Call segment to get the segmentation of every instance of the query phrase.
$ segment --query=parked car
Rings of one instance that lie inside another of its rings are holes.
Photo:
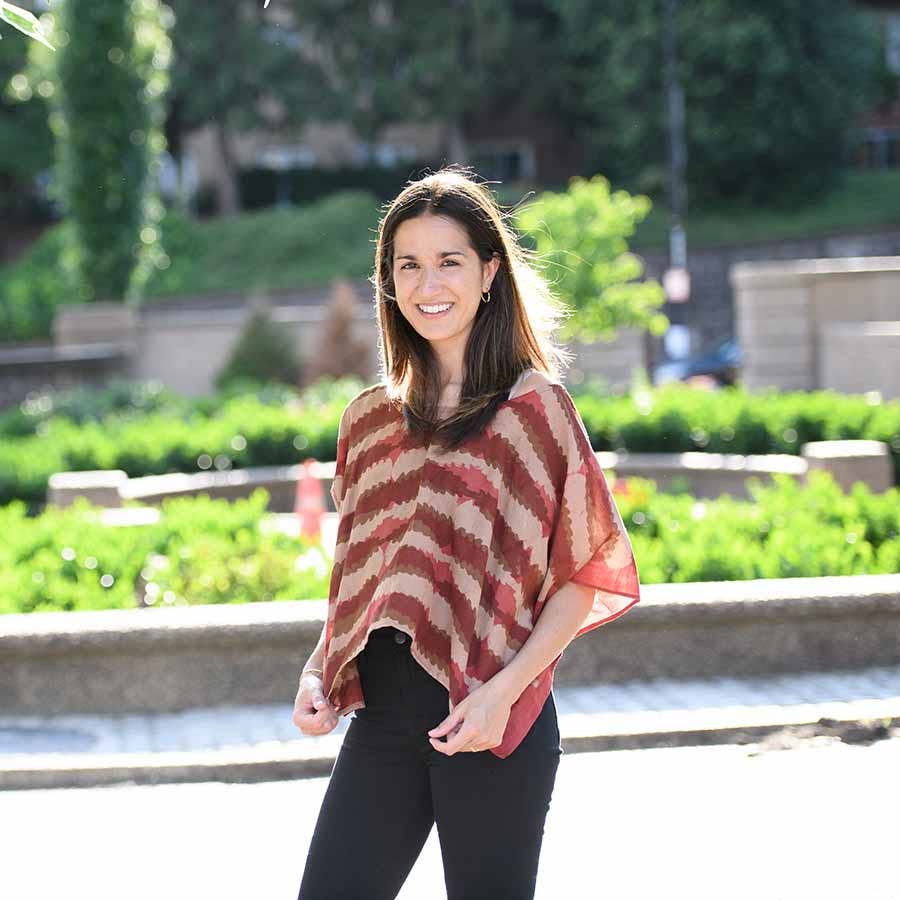
[[[737,340],[733,338],[723,341],[711,350],[702,351],[682,359],[669,361],[654,367],[652,374],[653,384],[658,385],[673,381],[685,381],[695,378],[707,377],[713,379],[717,385],[734,385],[738,376],[742,360],[742,353]]]

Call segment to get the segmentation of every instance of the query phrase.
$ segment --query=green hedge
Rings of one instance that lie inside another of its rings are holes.
[[[843,493],[828,473],[814,470],[805,486],[787,475],[778,474],[768,486],[756,479],[749,480],[750,501],[727,497],[700,501],[688,494],[658,494],[653,481],[629,478],[624,494],[614,487],[618,507],[631,537],[642,583],[661,583],[888,573],[900,573],[900,488],[875,495],[859,482],[848,495]]]
[[[226,468],[293,464],[305,457],[334,460],[338,420],[345,404],[363,385],[354,378],[326,381],[299,396],[288,389],[269,388],[260,395],[247,390],[191,401],[164,392],[134,391],[147,412],[127,406],[128,388],[120,386],[98,396],[96,416],[91,416],[88,395],[69,395],[58,401],[38,398],[25,408],[0,418],[0,504],[21,498],[35,507],[44,501],[48,477],[57,470],[122,469],[132,477],[173,472],[197,472],[200,457],[208,457]],[[828,392],[750,394],[734,388],[707,393],[677,385],[621,398],[572,391],[595,449],[623,449],[633,452],[676,452],[696,450],[729,453],[798,453],[802,442],[821,439],[868,438],[887,442],[892,449],[896,481],[900,484],[900,402],[870,403],[865,398]]]
[[[301,394],[279,385],[250,390],[248,385],[235,384],[230,392],[190,401],[160,389],[143,391],[133,385],[137,400],[147,411],[126,406],[129,390],[125,384],[94,394],[97,404],[92,414],[89,393],[73,391],[54,400],[50,394],[0,417],[0,505],[21,498],[34,510],[45,501],[49,475],[59,471],[122,469],[131,477],[179,472],[198,472],[205,457],[217,468],[244,468],[252,466],[293,464],[309,456],[330,461],[335,455],[337,428],[344,406],[363,387],[357,379],[324,380]]]
[[[636,453],[700,451],[722,453],[755,454],[779,453],[798,454],[803,443],[817,440],[872,439],[888,443],[894,460],[895,483],[900,483],[900,401],[880,402],[877,397],[841,394],[833,391],[792,392],[764,391],[751,393],[733,386],[715,391],[695,390],[679,383],[618,398],[573,390],[573,395],[595,450],[625,450]]]
[[[31,519],[20,501],[0,509],[0,613],[299,599],[320,599],[328,596],[331,561],[321,547],[259,528],[268,498],[262,489],[247,500],[232,502],[201,497],[166,501],[159,524],[112,528],[101,525],[96,511],[83,502],[63,510],[52,508]],[[814,472],[807,487],[782,474],[770,487],[752,483],[752,503],[726,497],[701,502],[688,495],[657,494],[653,483],[642,479],[612,481],[618,505],[632,539],[642,584],[900,572],[900,489],[873,496],[862,484],[845,496],[826,472]]]
[[[0,545],[0,613],[27,612],[47,610],[80,610],[292,599],[327,596],[331,562],[319,547],[277,532],[260,531],[259,525],[269,497],[259,490],[250,498],[232,503],[206,497],[166,500],[159,524],[145,526],[107,527],[100,522],[98,512],[83,501],[64,509],[50,508],[36,518],[28,518],[24,504],[17,502],[0,509],[0,529],[6,537]]]

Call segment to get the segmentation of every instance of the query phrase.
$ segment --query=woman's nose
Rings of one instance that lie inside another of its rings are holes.
[[[425,267],[422,271],[419,288],[419,293],[425,296],[429,296],[433,294],[438,293],[442,290],[441,274],[439,271]]]

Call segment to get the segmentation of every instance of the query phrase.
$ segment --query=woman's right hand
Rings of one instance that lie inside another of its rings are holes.
[[[322,678],[315,674],[309,673],[301,676],[293,710],[292,721],[303,734],[311,736],[323,735],[332,731],[338,724],[338,714],[322,690]]]

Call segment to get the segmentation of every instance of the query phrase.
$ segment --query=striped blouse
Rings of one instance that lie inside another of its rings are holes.
[[[483,432],[448,453],[408,433],[400,409],[389,400],[383,383],[366,388],[349,402],[340,420],[335,474],[331,489],[339,520],[329,595],[323,667],[323,690],[342,716],[366,705],[355,660],[373,629],[392,625],[410,635],[412,657],[448,690],[453,707],[506,666],[529,637],[547,599],[570,580],[595,588],[593,607],[574,637],[615,619],[639,602],[639,579],[630,541],[580,417],[565,386],[532,368],[522,375]],[[549,696],[559,655],[524,691],[512,706],[502,743],[490,751],[500,758],[508,757],[527,734]]]

